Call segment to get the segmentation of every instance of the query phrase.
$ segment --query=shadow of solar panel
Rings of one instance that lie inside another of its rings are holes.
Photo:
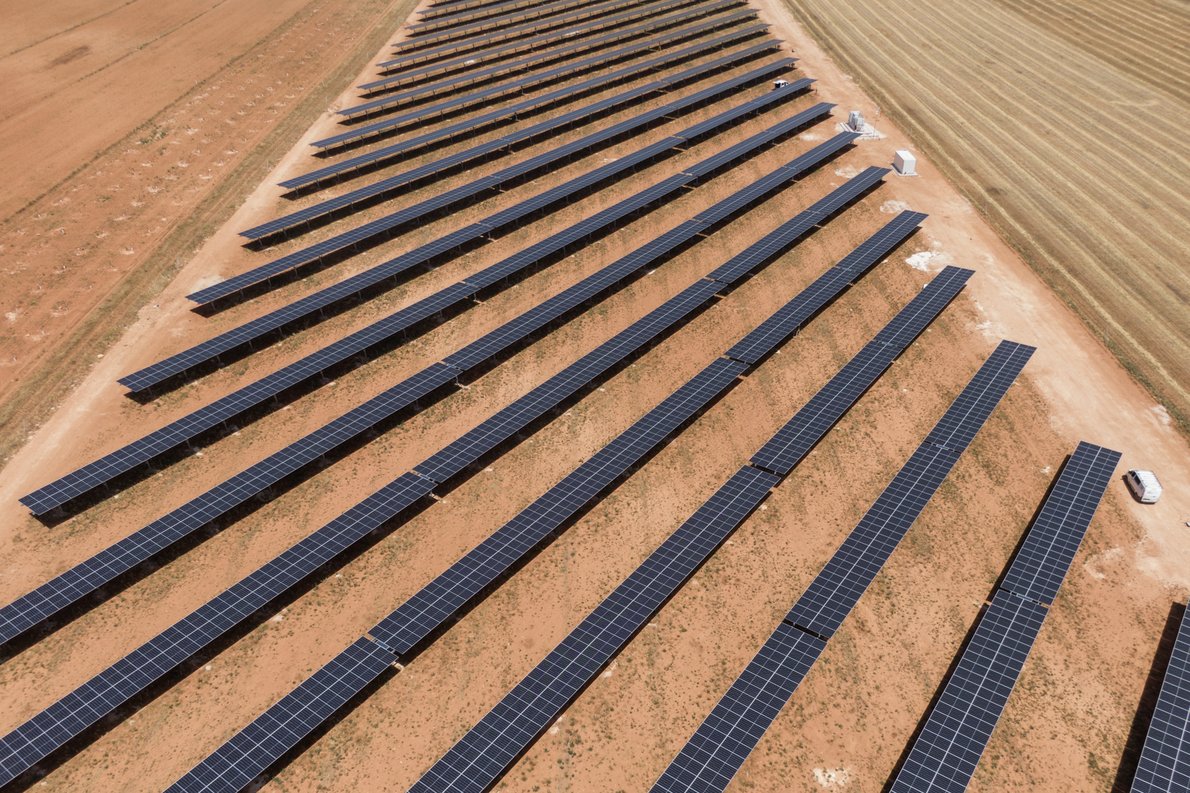
[[[1190,622],[1183,613],[1182,622],[1175,640],[1165,675],[1138,763],[1130,793],[1172,793],[1190,790]]]
[[[258,288],[273,278],[337,252],[375,239],[399,228],[502,187],[542,168],[563,163],[569,158],[678,114],[688,112],[718,96],[728,94],[749,83],[787,69],[794,61],[783,59],[633,118],[588,135],[578,140],[471,182],[299,250],[187,296],[191,300],[201,305],[225,299],[250,287]]]
[[[1044,503],[1000,587],[1027,599],[1047,605],[1052,603],[1079,547],[1121,456],[1118,452],[1081,441]]]
[[[412,787],[410,792],[486,790],[521,751],[559,715],[568,702],[593,678],[697,568],[760,503],[781,478],[747,466],[735,474],[624,581],[602,603]]]
[[[826,642],[785,623],[781,623],[654,785],[655,793],[698,792],[724,789],[797,688],[824,648]]]
[[[962,793],[966,788],[995,726],[1001,715],[1044,619],[1045,608],[1001,589],[995,595],[975,631],[891,788],[890,793]]]
[[[811,450],[825,429],[833,426],[851,404],[869,388],[908,343],[935,318],[964,285],[973,271],[948,266],[934,279],[881,330],[874,339],[864,346],[823,389],[818,392],[752,459],[752,464],[785,475]],[[888,329],[905,329],[904,333],[894,337],[902,346],[890,345],[882,341]]]
[[[207,603],[112,666],[0,739],[0,786],[11,781],[128,702],[158,680],[180,668],[187,660],[293,587],[298,582],[393,517],[430,494],[435,484],[413,474],[405,474]]]
[[[289,717],[283,725],[273,723],[267,718],[262,718],[234,736],[206,763],[196,768],[168,788],[171,793],[211,793],[216,790],[242,790],[267,768],[253,761],[262,745],[278,756],[293,748],[335,712],[377,680],[390,668],[394,660],[393,655],[369,640],[360,638],[273,707],[278,712],[285,712]]]
[[[753,26],[689,47],[670,52],[650,60],[557,90],[538,95],[462,121],[436,128],[428,132],[338,162],[281,182],[280,186],[292,189],[306,187],[396,158],[434,143],[443,142],[460,136],[476,134],[483,129],[505,121],[516,120],[541,109],[578,98],[584,94],[615,84],[646,71],[665,68],[739,41],[753,37],[764,30],[764,25]],[[719,21],[712,21],[707,25],[718,25]]]

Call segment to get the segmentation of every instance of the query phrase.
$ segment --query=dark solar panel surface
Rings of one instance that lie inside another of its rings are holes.
[[[568,702],[592,679],[742,521],[754,510],[781,478],[747,466],[733,476],[623,582],[604,601],[409,790],[413,791],[486,791],[514,758],[559,715]]]
[[[93,725],[115,712],[119,707],[163,677],[181,667],[198,652],[229,631],[395,515],[428,495],[435,484],[413,474],[405,474],[288,550],[148,642],[0,739],[0,784],[5,784]]]
[[[962,793],[966,788],[989,738],[1005,706],[1042,624],[1046,612],[1044,607],[1000,589],[980,619],[979,624],[891,788],[890,793]]]
[[[501,528],[381,622],[369,633],[398,655],[405,654],[454,617],[467,602],[509,570],[522,557],[552,533],[733,384],[749,365],[720,357]],[[288,712],[277,704],[253,723],[253,731],[262,726],[282,734],[282,741],[257,741],[258,748],[243,761],[248,771],[226,765],[225,758],[236,750],[222,748],[192,772],[193,778],[241,778],[237,774],[254,774],[273,763],[288,746],[283,737],[308,728],[305,711]],[[764,335],[758,343],[775,347],[786,339],[764,323],[751,333]],[[515,403],[508,412],[513,420],[495,423],[507,432],[515,431],[518,412]],[[795,304],[809,293],[821,294],[824,290],[821,278],[790,302]],[[631,328],[620,336],[639,340],[642,331]],[[473,454],[473,441],[459,445],[466,454]],[[623,351],[625,347],[614,340],[604,348]],[[574,365],[576,371],[590,371],[589,365],[581,361]],[[556,393],[549,382],[541,387],[540,394]],[[474,434],[481,441],[489,431],[481,426]],[[668,316],[671,312],[664,306],[653,315]],[[836,283],[832,287],[838,294],[848,285]],[[672,303],[690,304],[680,297]],[[289,725],[288,720],[298,720],[298,725]],[[654,332],[646,325],[645,334]],[[711,283],[701,280],[696,286]]]
[[[1182,622],[1172,650],[1166,672],[1138,763],[1131,789],[1132,793],[1185,793],[1190,790],[1190,621],[1183,612]]]
[[[683,133],[609,163],[487,218],[385,262],[118,380],[135,393],[150,389],[174,377],[192,372],[224,355],[291,326],[311,321],[327,308],[355,298],[366,291],[542,211],[565,204],[569,197],[599,183],[633,172],[650,160],[676,152],[687,136]],[[589,235],[678,191],[683,186],[700,180],[681,173],[614,206],[573,227],[570,236],[557,235],[417,303],[356,334],[371,347],[437,313],[469,299],[473,293],[526,268],[547,255]],[[717,165],[735,161],[793,130],[826,116],[832,105],[820,103],[734,146],[732,161],[717,159]],[[722,127],[755,109],[749,104],[716,116]],[[345,339],[344,352],[348,358],[367,349]]]
[[[394,662],[393,655],[373,642],[361,638],[336,657],[246,728],[238,733],[209,758],[168,788],[169,793],[208,793],[219,790],[242,790],[268,767],[253,761],[264,752],[273,757],[279,757],[294,747],[346,703],[383,675]],[[283,723],[273,721],[269,715],[280,713],[287,715]]]
[[[512,147],[599,115],[610,109],[632,104],[659,91],[660,83],[652,83],[582,107],[502,137],[438,159],[434,161],[373,183],[241,232],[242,236],[257,239],[296,227],[318,218],[458,167],[463,164],[502,151],[510,152]],[[775,43],[770,45],[757,45],[727,57],[729,61],[742,60],[776,47]],[[812,81],[802,79],[796,87],[791,84],[790,89],[797,91],[807,88]],[[722,126],[713,119],[707,122],[711,131]],[[708,74],[718,70],[718,65],[707,69]]]
[[[808,453],[823,431],[834,424],[842,414],[841,408],[860,396],[889,365],[902,349],[888,346],[877,338],[871,341],[854,356],[825,388],[818,392],[805,407],[752,458],[753,464],[785,475]],[[886,327],[914,329],[918,332],[929,324],[958,292],[971,274],[971,270],[949,267],[927,285]]]
[[[542,169],[566,163],[567,159],[611,142],[623,135],[632,134],[665,119],[691,111],[716,97],[731,93],[765,76],[784,71],[794,62],[790,59],[781,59],[633,118],[590,134],[582,138],[430,198],[284,256],[187,296],[191,300],[201,305],[213,302],[266,282],[271,278],[350,247],[366,242],[503,187]]]
[[[674,51],[666,51],[661,55],[606,74],[531,97],[461,121],[438,127],[419,135],[342,160],[279,183],[283,187],[293,189],[319,183],[366,166],[407,154],[429,144],[479,132],[486,127],[500,122],[519,119],[552,105],[570,101],[646,71],[668,68],[709,52],[750,38],[766,28],[762,25],[754,25]],[[709,21],[706,26],[715,26],[730,21],[732,17]]]
[[[480,20],[450,28],[435,30],[419,30],[418,25],[406,26],[406,30],[410,35],[393,46],[397,51],[407,51],[444,43],[461,44],[471,43],[463,40],[480,37],[490,40],[492,35],[514,26],[524,29],[536,19],[555,28],[559,12],[590,4],[583,0],[557,0],[549,3],[538,3],[526,8],[514,11],[512,19]],[[588,8],[581,8],[569,19],[581,19],[589,16]],[[603,5],[607,8],[617,8],[636,3],[619,2]]]
[[[974,437],[974,431],[985,422],[1033,353],[1034,348],[1012,342],[1002,342],[947,411],[947,417],[963,416],[974,429],[948,447],[939,446],[928,439],[918,448],[787,615],[787,621],[829,640],[855,605]],[[951,298],[927,297],[927,318],[921,320],[923,328]],[[909,343],[902,334],[902,344]]]
[[[867,513],[775,632],[675,758],[652,789],[658,793],[724,791],[812,665],[825,644],[928,501],[975,433],[971,432],[957,448],[941,448],[927,437]],[[938,427],[953,426],[957,416],[982,424],[1017,375],[1033,349],[1013,342],[1002,342],[947,410]],[[823,623],[821,603],[832,604],[831,621]],[[790,656],[789,669],[782,669],[780,659]],[[895,318],[888,327],[897,328],[900,318]],[[831,393],[830,383],[818,394]],[[982,421],[972,414],[980,411]]]
[[[665,771],[652,789],[658,793],[721,791],[725,788],[804,678],[824,648],[826,642],[785,623],[781,623]]]
[[[1118,452],[1082,442],[1078,446],[1067,463],[1057,483],[1049,494],[1001,586],[1024,598],[1048,605],[1053,602],[1121,456]]]

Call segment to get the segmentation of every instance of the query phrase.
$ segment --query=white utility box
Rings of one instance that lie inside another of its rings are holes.
[[[916,176],[916,159],[912,153],[906,150],[897,150],[894,157],[893,166],[900,175],[905,176]]]

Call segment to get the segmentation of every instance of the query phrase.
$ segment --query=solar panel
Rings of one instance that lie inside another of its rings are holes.
[[[722,790],[726,787],[814,664],[825,646],[824,641],[785,623],[781,623],[654,785],[655,793]]]
[[[323,316],[328,308],[359,297],[364,292],[500,231],[548,208],[566,205],[570,197],[596,184],[633,172],[646,161],[677,151],[683,140],[676,136],[605,165],[478,222],[355,275],[120,379],[133,393],[142,392],[211,364],[219,357],[270,338],[285,328],[306,324]],[[388,328],[382,333],[372,332],[373,325],[363,331],[371,345],[390,338],[398,331],[403,332],[429,316],[466,301],[477,289],[484,288],[530,266],[568,243],[565,239],[559,244],[556,235],[532,247],[513,263],[505,260],[465,279],[465,284],[458,284],[404,309],[383,321]],[[682,185],[698,183],[695,178],[681,173],[583,221],[580,239],[597,233],[627,216],[678,191]],[[739,159],[795,129],[825,117],[832,106],[824,103],[802,112],[738,144],[733,159]],[[736,117],[730,112],[717,116],[723,126],[732,122]],[[350,358],[365,349],[349,342]]]
[[[389,118],[355,126],[346,131],[315,141],[311,145],[324,150],[355,142],[376,135],[386,134],[413,125],[439,120],[480,102],[489,102],[520,91],[507,91],[502,88],[490,88],[484,91],[442,100]],[[593,85],[590,80],[524,99],[516,103],[463,121],[449,129],[461,128],[470,132],[494,118],[549,106],[592,90]],[[671,63],[669,58],[658,58],[628,67],[603,77],[602,87],[606,88],[610,82],[637,79],[660,62]],[[698,74],[703,71],[686,70]],[[290,186],[293,179],[283,185]]]
[[[927,437],[858,524],[770,638],[672,762],[652,789],[658,793],[724,791],[811,667],[828,640],[937,489],[974,434],[953,450],[937,446]],[[982,411],[982,419],[971,418],[982,424],[1032,353],[1032,348],[1004,341],[984,364],[947,411],[938,426],[949,426],[957,415],[971,417],[973,409]],[[800,417],[821,395],[834,393],[833,382],[846,376],[847,366],[799,412]],[[817,432],[827,431],[811,417],[807,424]],[[898,327],[897,318],[888,327]]]
[[[450,620],[469,601],[511,569],[523,557],[565,523],[735,383],[750,367],[744,363],[718,358],[572,472],[373,628],[369,634],[402,658]],[[250,755],[245,754],[243,759],[230,760],[238,751],[224,746],[196,768],[188,778],[242,778],[235,774],[254,774],[274,763],[290,745],[286,736],[311,728],[304,710],[288,707],[288,698],[268,710],[245,730],[259,736]],[[785,341],[769,332],[767,342],[774,346]],[[813,285],[793,299],[792,304],[819,287]],[[282,740],[274,741],[267,737],[272,731],[280,734]],[[840,292],[846,285],[840,284],[835,287]],[[296,719],[300,725],[289,725]]]
[[[588,0],[558,0],[550,3],[539,3],[532,6],[514,11],[512,17],[505,19],[484,19],[454,27],[449,27],[436,30],[428,30],[418,25],[406,26],[407,38],[396,44],[395,48],[401,52],[447,42],[462,43],[463,39],[492,33],[516,25],[524,27],[530,20],[543,18],[554,17],[563,11],[588,4]],[[441,25],[442,23],[426,22],[425,26]],[[628,3],[611,4],[612,8],[623,6]],[[553,26],[554,19],[547,19],[546,24]]]
[[[278,756],[291,749],[345,704],[381,677],[392,665],[394,656],[373,642],[361,637],[269,710],[266,714],[238,733],[205,762],[188,773],[168,788],[169,793],[210,793],[214,790],[241,790],[268,768],[252,761],[262,745]],[[275,712],[288,715],[283,725],[272,721],[268,716]]]
[[[1001,589],[994,596],[922,730],[895,781],[889,793],[934,792],[963,793],[1014,686],[1044,619],[1045,608]]]
[[[411,793],[486,790],[531,741],[554,721],[567,704],[609,661],[767,495],[781,478],[746,466],[737,472],[564,639],[560,644],[410,788]]]
[[[729,94],[743,86],[788,68],[792,60],[782,59],[666,105],[624,122],[593,133],[571,143],[440,194],[284,256],[187,296],[191,300],[201,305],[212,303],[238,293],[250,287],[260,287],[271,279],[329,255],[377,238],[442,211],[494,191],[539,169],[561,164],[578,152],[592,150],[621,136],[692,110],[712,97]]]
[[[196,654],[281,595],[389,519],[430,494],[435,484],[413,474],[405,474],[288,550],[32,718],[0,739],[0,786],[16,778],[98,722],[114,714],[122,705],[182,666]]]
[[[293,189],[315,185],[357,170],[397,158],[434,143],[445,142],[457,137],[475,135],[487,127],[522,119],[545,108],[576,99],[584,95],[638,76],[644,71],[669,67],[718,48],[752,37],[764,29],[764,25],[745,27],[729,34],[674,51],[652,59],[553,91],[538,95],[459,122],[439,127],[416,136],[345,159],[278,183],[282,187]],[[713,20],[705,26],[718,27],[721,20]],[[725,25],[733,18],[728,17],[722,20]]]
[[[133,697],[278,598],[405,509],[429,495],[436,483],[445,482],[499,444],[507,441],[539,417],[632,356],[657,337],[688,319],[726,285],[701,279],[670,300],[431,457],[416,467],[417,473],[407,473],[282,554],[116,664],[0,740],[0,765],[19,775]],[[756,482],[777,480],[777,476],[747,468]],[[731,373],[738,364],[725,361],[720,367]]]
[[[1121,456],[1118,452],[1082,442],[1075,450],[1054,487],[1048,495],[1027,537],[1001,586],[1021,597],[1047,605],[1053,602]]]
[[[543,21],[537,21],[496,32],[492,34],[459,42],[449,42],[435,46],[414,50],[395,48],[396,59],[385,62],[388,67],[404,67],[464,53],[482,54],[496,45],[512,40],[530,37],[538,33],[556,30],[560,22],[596,19],[620,8],[642,5],[633,1],[632,3],[605,3]],[[669,0],[668,2],[644,6],[638,10],[638,19],[663,13],[666,9],[686,6],[698,0]]]
[[[953,467],[974,436],[973,432],[951,447],[939,446],[927,439],[915,452],[787,615],[788,622],[828,639],[837,630]],[[977,428],[985,422],[1033,353],[1034,348],[1012,342],[1002,342],[947,411],[947,416],[963,415]],[[948,302],[948,298],[929,314],[923,326]]]
[[[1183,613],[1181,625],[1173,646],[1162,685],[1138,763],[1131,789],[1132,793],[1182,793],[1190,789],[1190,622]]]
[[[1029,529],[1003,581],[977,625],[952,674],[909,751],[890,789],[891,793],[961,793],[966,789],[1020,674],[1046,614],[1045,604],[1053,599],[1120,456],[1117,452],[1082,442],[1068,461]],[[960,410],[948,421],[940,422],[926,443],[967,443],[971,434]],[[1042,590],[1033,588],[1040,569],[1046,571]],[[1031,353],[1031,347],[1009,351],[1017,357]],[[1008,586],[1008,580],[1029,584],[1018,589]],[[1059,537],[1073,544],[1054,542]]]
[[[878,335],[853,357],[826,387],[817,393],[804,408],[773,437],[751,460],[754,465],[785,475],[811,450],[824,429],[834,424],[842,414],[842,409],[863,394],[888,366],[900,351],[896,346],[888,347]],[[905,334],[900,337],[905,345],[934,319],[965,284],[973,271],[948,266],[893,318],[886,328],[903,328],[915,332],[912,336]]]
[[[727,357],[751,364],[759,363],[773,348],[773,339],[782,339],[794,333],[842,290],[885,256],[891,250],[913,232],[925,217],[922,213],[904,211],[865,241],[854,251],[825,273],[808,288],[799,299],[788,304],[727,351]],[[744,251],[741,255],[753,259],[756,250],[763,251],[766,257],[777,254],[762,240]],[[783,229],[797,218],[777,230],[783,243],[786,238]],[[800,235],[792,238],[790,242],[800,239]]]

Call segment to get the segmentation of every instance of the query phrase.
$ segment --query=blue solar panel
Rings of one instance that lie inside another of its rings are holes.
[[[569,197],[600,183],[629,174],[648,161],[678,151],[684,137],[680,134],[596,169],[462,229],[367,270],[118,380],[134,393],[145,391],[172,379],[192,373],[218,360],[222,356],[271,337],[285,328],[306,324],[323,316],[326,309],[358,297],[362,293],[500,231],[551,208],[567,205]],[[444,291],[400,311],[401,320],[383,319],[389,328],[381,335],[368,328],[363,331],[374,345],[430,316],[467,300],[475,290],[504,279],[568,244],[572,240],[557,241],[557,234],[517,256],[489,268]],[[581,239],[677,191],[682,186],[699,180],[681,173],[583,222],[574,239]],[[733,147],[732,163],[796,128],[818,120],[829,112],[830,105],[819,104]],[[721,125],[731,124],[742,113],[729,111],[715,117]],[[364,351],[356,345],[348,357]],[[699,169],[704,178],[712,173]]]
[[[1121,456],[1118,452],[1081,442],[1068,462],[1057,482],[1049,494],[1001,586],[1021,597],[1047,605],[1053,602]]]
[[[939,793],[963,793],[1017,680],[1045,617],[1044,607],[1000,589],[980,619],[979,624],[891,788],[890,793],[929,791]]]
[[[746,466],[737,472],[589,615],[495,707],[410,788],[411,793],[434,791],[484,791],[491,785],[530,742],[555,720],[564,708],[731,533],[760,503],[781,478]]]
[[[825,641],[782,622],[665,771],[652,789],[657,793],[676,793],[680,791],[719,791],[725,788],[804,678],[825,647]]]
[[[878,335],[856,354],[832,381],[812,398],[810,402],[752,458],[753,464],[785,475],[812,449],[824,428],[831,426],[838,420],[844,407],[864,393],[904,348],[885,344]],[[934,319],[965,284],[972,271],[949,266],[893,318],[886,329],[904,328],[915,333],[896,336],[905,345]]]
[[[591,134],[571,143],[448,191],[297,251],[189,295],[189,299],[201,305],[219,301],[251,287],[259,288],[272,278],[340,251],[378,238],[437,213],[495,191],[540,169],[564,164],[568,158],[609,143],[626,134],[632,134],[662,121],[692,110],[714,97],[729,94],[748,84],[785,69],[793,62],[788,59],[782,59],[628,120]]]
[[[764,25],[755,25],[664,54],[603,75],[552,91],[532,96],[526,99],[468,119],[439,127],[399,142],[364,153],[280,182],[280,186],[293,189],[317,184],[359,169],[404,156],[425,146],[459,137],[477,134],[485,128],[503,122],[520,120],[555,105],[574,100],[584,95],[639,76],[643,72],[667,68],[701,56],[708,52],[752,37],[766,29]],[[704,27],[717,27],[735,20],[737,14],[705,23]]]
[[[1183,793],[1190,790],[1190,622],[1183,613],[1181,625],[1173,646],[1162,685],[1138,763],[1131,789],[1132,793]]]
[[[969,433],[956,448],[941,448],[927,436],[805,593],[656,783],[654,793],[724,791],[816,660],[823,647],[927,503],[975,433]],[[1017,375],[1033,349],[1011,342],[1002,343],[952,404],[938,426],[952,426],[959,417],[982,425]],[[847,367],[814,397],[837,392],[831,385],[846,376]],[[825,432],[812,416],[805,420],[817,432]],[[889,327],[899,326],[895,318]]]
[[[242,790],[269,766],[253,762],[263,745],[278,757],[294,747],[346,703],[380,678],[392,666],[393,655],[374,643],[360,638],[269,710],[267,714],[238,733],[203,764],[195,768],[168,788],[169,793],[210,793],[217,790]],[[282,712],[287,716],[284,724],[274,723],[267,715]]]
[[[982,617],[919,734],[915,739],[890,789],[894,793],[961,793],[966,789],[1017,680],[1047,613],[1043,603],[1052,602],[1121,455],[1116,452],[1082,442],[1064,467],[1028,531],[1002,583]],[[948,421],[940,422],[926,443],[970,443],[969,420],[960,410]],[[1004,362],[1028,356],[1033,349],[1017,345]],[[1001,377],[988,377],[989,389],[995,391],[993,383]],[[1007,377],[1015,377],[1011,364]]]

